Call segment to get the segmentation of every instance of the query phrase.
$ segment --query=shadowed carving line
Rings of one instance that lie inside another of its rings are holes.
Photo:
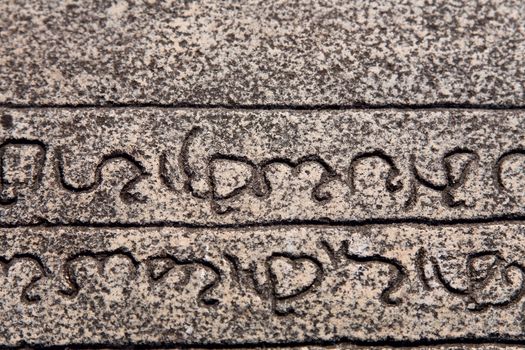
[[[121,197],[125,203],[133,201],[144,202],[145,198],[130,192],[132,188],[146,176],[150,175],[142,164],[132,156],[127,153],[119,151],[115,151],[102,157],[102,159],[97,166],[95,170],[95,176],[94,181],[86,185],[76,186],[67,181],[64,169],[64,160],[61,150],[56,150],[56,165],[60,184],[67,190],[77,193],[86,193],[94,191],[95,189],[99,187],[102,181],[102,168],[109,162],[117,160],[123,160],[130,164],[139,174],[129,181],[125,183],[120,193]]]
[[[182,101],[177,103],[117,103],[109,101],[101,103],[64,103],[60,104],[52,103],[31,104],[6,102],[0,103],[0,108],[21,109],[139,109],[148,108],[171,109],[213,109],[236,110],[291,110],[314,111],[351,110],[387,110],[391,109],[406,110],[432,110],[437,109],[474,110],[525,110],[525,104],[506,104],[484,103],[479,104],[471,103],[457,103],[446,101],[439,103],[415,104],[406,103],[402,104],[396,103],[374,104],[359,102],[348,104],[251,104],[235,103],[223,104],[219,103],[211,104],[205,104],[191,103]]]
[[[68,343],[64,345],[49,345],[21,342],[16,346],[0,346],[0,350],[25,350],[29,347],[44,350],[67,350],[71,349],[94,350],[105,350],[109,349],[120,350],[127,350],[132,349],[141,350],[168,349],[173,350],[208,349],[248,349],[252,350],[270,347],[275,348],[287,349],[299,347],[320,346],[325,346],[331,349],[335,346],[351,345],[356,346],[379,347],[389,346],[402,348],[411,347],[459,345],[492,345],[497,344],[504,345],[525,345],[525,340],[515,336],[507,336],[494,335],[482,337],[469,336],[463,337],[448,337],[434,338],[422,337],[416,340],[397,340],[393,339],[369,340],[363,340],[358,338],[337,336],[330,340],[312,337],[303,340],[273,341],[248,341],[228,342],[224,341],[214,342],[166,342],[158,342],[136,343],[132,342],[106,343]]]
[[[188,132],[184,138],[179,157],[179,163],[183,170],[186,177],[185,188],[193,196],[200,199],[206,199],[210,201],[212,210],[220,214],[225,214],[231,212],[233,208],[222,209],[217,205],[216,201],[232,198],[247,190],[251,190],[254,195],[258,197],[268,197],[272,191],[271,183],[268,179],[266,172],[268,167],[275,164],[283,164],[292,168],[295,175],[305,163],[315,163],[320,165],[324,170],[319,181],[315,186],[312,192],[312,198],[318,202],[323,202],[331,199],[331,194],[322,192],[322,186],[339,177],[339,176],[329,164],[318,155],[309,155],[301,157],[294,161],[291,159],[279,157],[274,157],[257,163],[247,157],[224,153],[216,153],[208,157],[206,163],[206,173],[200,174],[191,166],[190,159],[190,148],[192,143],[198,135],[203,132],[202,127],[194,127]],[[236,188],[226,195],[219,195],[217,191],[217,185],[212,173],[215,161],[230,161],[242,163],[250,167],[251,174],[246,184]],[[161,174],[161,179],[168,188],[173,187],[168,179],[165,178],[166,159],[165,156],[161,156],[160,164]],[[194,188],[192,183],[204,179],[209,187],[207,191],[202,193]]]
[[[0,191],[3,191],[5,185],[4,180],[4,160],[5,148],[9,146],[35,146],[39,149],[38,154],[38,160],[35,173],[33,177],[33,188],[37,188],[42,181],[44,174],[44,168],[47,160],[48,146],[43,142],[38,140],[22,138],[9,138],[0,144],[0,165],[0,185],[1,183]],[[18,194],[15,192],[15,196],[10,198],[5,198],[0,194],[0,205],[10,205],[15,204],[18,200]]]
[[[29,253],[16,253],[11,258],[7,258],[0,256],[0,266],[1,264],[4,275],[8,276],[10,269],[16,262],[26,260],[31,262],[37,265],[38,270],[40,271],[41,275],[32,277],[31,281],[27,285],[23,287],[21,298],[22,302],[31,303],[39,302],[42,298],[38,295],[32,296],[29,294],[30,290],[34,287],[37,282],[43,278],[51,275],[51,272],[44,263],[43,261],[38,255]]]
[[[347,253],[347,258],[352,261],[360,263],[364,263],[373,262],[384,264],[394,267],[396,271],[394,276],[388,283],[386,287],[382,290],[380,298],[385,304],[390,305],[398,305],[402,302],[400,299],[391,297],[391,294],[398,290],[401,286],[404,281],[407,277],[407,272],[405,268],[399,261],[395,259],[387,258],[378,254],[375,254],[367,256],[358,255],[358,254]]]
[[[324,277],[324,269],[322,264],[316,257],[306,254],[293,254],[286,252],[280,252],[276,253],[272,253],[266,260],[266,264],[267,277],[270,282],[270,288],[272,307],[276,315],[283,316],[295,313],[295,310],[291,307],[284,309],[279,308],[277,304],[278,302],[285,301],[296,300],[306,295],[310,290],[314,289],[320,285]],[[302,286],[296,291],[290,294],[282,295],[277,291],[278,279],[271,266],[271,261],[278,258],[284,258],[290,260],[294,265],[301,262],[309,262],[314,264],[316,270],[314,279],[309,283]]]
[[[434,275],[447,292],[466,299],[468,310],[479,312],[484,311],[491,307],[507,307],[516,303],[524,297],[525,293],[525,267],[520,263],[515,261],[508,263],[499,251],[487,250],[468,254],[465,261],[466,265],[467,278],[466,287],[462,288],[454,287],[444,276],[438,261],[434,256],[430,256],[427,260],[431,263]],[[499,270],[502,275],[505,284],[512,285],[510,273],[513,269],[518,270],[521,275],[521,283],[513,292],[504,299],[500,301],[479,301],[476,293],[483,291],[495,277],[496,271]],[[429,279],[425,274],[423,269],[423,265],[428,256],[424,248],[420,248],[416,256],[416,269],[420,270],[418,274],[424,286],[427,291],[432,289],[428,283]],[[475,260],[482,258],[493,258],[492,263],[482,271],[475,267]]]
[[[381,150],[373,150],[375,151],[365,152],[361,153],[354,157],[351,162],[348,171],[348,185],[353,193],[356,191],[355,180],[355,172],[357,164],[363,160],[369,158],[377,158],[382,160],[389,166],[389,170],[385,181],[385,185],[388,191],[392,193],[397,192],[402,189],[403,186],[402,183],[396,183],[395,178],[401,174],[398,168],[395,164],[393,158]]]
[[[452,192],[465,184],[468,174],[471,173],[472,169],[474,163],[479,161],[479,157],[478,154],[471,150],[458,147],[444,154],[441,160],[441,167],[445,174],[446,180],[444,183],[433,183],[423,177],[417,168],[414,155],[411,156],[411,170],[414,175],[414,178],[411,184],[411,188],[410,195],[405,204],[405,209],[415,205],[418,195],[418,184],[419,184],[432,190],[441,193],[442,201],[447,206],[452,208],[462,206],[467,206],[467,203],[463,200],[455,200]],[[449,162],[450,158],[457,155],[468,155],[470,158],[461,170],[461,173],[458,180],[451,175],[453,171]]]
[[[148,258],[147,261],[150,278],[156,282],[161,280],[173,267],[168,268],[158,276],[154,276],[151,264],[160,260],[166,259],[173,263],[176,266],[181,266],[189,268],[194,267],[195,265],[204,267],[206,270],[211,271],[214,275],[213,281],[209,282],[198,291],[198,301],[203,304],[209,306],[216,305],[220,302],[217,299],[208,297],[208,294],[212,292],[212,290],[218,286],[221,280],[221,271],[212,263],[204,259],[180,259],[171,254],[163,254]],[[186,270],[183,284],[188,282],[190,277],[191,271]]]
[[[79,259],[86,258],[91,258],[97,261],[98,265],[99,273],[102,273],[104,267],[108,259],[113,256],[124,256],[130,260],[135,268],[135,272],[137,271],[140,264],[138,260],[125,248],[119,248],[119,249],[108,251],[95,252],[87,250],[75,254],[66,259],[62,269],[62,272],[69,287],[69,289],[63,289],[59,291],[62,294],[70,297],[74,297],[80,292],[80,286],[77,281],[72,264]]]
[[[15,224],[2,222],[0,220],[0,228],[12,228],[35,227],[49,228],[64,227],[109,228],[160,228],[164,227],[196,229],[253,229],[269,227],[288,227],[292,226],[303,227],[351,227],[401,225],[420,225],[433,227],[440,226],[474,225],[495,224],[525,224],[525,215],[521,214],[507,214],[503,215],[497,215],[467,218],[445,219],[438,219],[417,217],[391,218],[374,218],[350,220],[333,220],[328,218],[314,219],[299,219],[256,221],[247,220],[240,223],[196,223],[181,221],[159,220],[161,221],[151,221],[143,223],[133,222],[114,221],[110,222],[73,220],[66,222],[50,221],[41,217],[33,222],[19,222]]]
[[[525,156],[525,149],[512,149],[514,150],[507,151],[500,156],[496,162],[494,170],[494,177],[495,183],[497,188],[501,190],[508,190],[503,182],[502,175],[502,166],[505,161],[510,158],[518,156]]]

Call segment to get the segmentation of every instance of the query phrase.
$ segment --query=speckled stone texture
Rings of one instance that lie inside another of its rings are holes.
[[[114,344],[197,344],[204,345],[269,343],[274,344],[300,343],[331,344],[335,341],[350,341],[374,344],[469,340],[515,341],[525,339],[524,297],[525,291],[525,226],[521,224],[493,224],[432,226],[403,224],[353,227],[283,227],[239,229],[139,228],[91,228],[81,227],[0,229],[0,236],[3,270],[0,276],[0,343],[10,345]]]
[[[364,349],[517,349],[525,347],[525,0],[294,1],[112,0],[0,0],[0,349],[172,349],[179,348]]]
[[[248,111],[142,108],[100,108],[92,109],[0,109],[0,119],[3,123],[0,148],[2,184],[0,195],[0,222],[7,225],[56,223],[115,224],[183,224],[197,226],[335,222],[340,223],[398,221],[425,222],[519,219],[525,216],[525,113],[521,111],[428,110],[416,111],[383,110],[379,111]]]
[[[525,254],[525,195],[525,113],[520,110],[257,110],[142,108],[4,108],[0,110],[0,266],[0,345],[70,346],[75,344],[105,346],[236,346],[318,344],[432,345],[451,342],[525,342]]]
[[[0,102],[16,104],[103,104],[107,103],[184,104],[268,104],[289,105],[424,104],[525,105],[525,2],[521,0],[459,1],[401,1],[397,0],[369,1],[285,1],[249,0],[245,1],[78,0],[3,0],[0,6]]]

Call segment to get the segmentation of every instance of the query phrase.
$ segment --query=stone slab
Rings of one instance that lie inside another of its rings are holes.
[[[145,104],[294,105],[416,105],[455,104],[510,106],[525,106],[525,4],[523,0],[459,1],[315,1],[250,1],[67,0],[0,1],[0,103],[18,105]]]
[[[520,110],[334,110],[328,111],[125,108],[50,109],[1,109],[0,156],[1,163],[0,224],[6,226],[48,224],[140,224],[206,226],[245,226],[249,225],[338,223],[351,224],[412,222],[427,223],[475,222],[497,220],[519,220],[525,218],[525,113]]]
[[[123,346],[129,344],[141,344],[145,346],[253,346],[258,344],[275,345],[328,345],[340,342],[382,345],[437,344],[451,342],[516,342],[525,340],[524,296],[525,292],[525,224],[519,223],[470,224],[433,226],[408,224],[360,226],[277,226],[262,228],[241,228],[205,229],[162,227],[34,227],[0,230],[0,255],[3,268],[0,277],[0,343],[9,346],[37,346],[84,344]]]
[[[523,345],[492,343],[465,344],[455,343],[451,343],[443,345],[428,345],[406,346],[399,345],[393,346],[377,346],[355,345],[346,343],[348,344],[340,344],[329,346],[291,346],[286,348],[297,350],[322,350],[326,349],[349,350],[362,350],[366,349],[383,350],[392,350],[396,349],[401,350],[469,350],[473,349],[480,350],[513,350],[524,349]],[[256,349],[262,349],[275,350],[280,348],[278,347],[262,347]],[[191,348],[196,350],[200,348]],[[248,349],[246,348],[239,347],[242,349]],[[201,347],[200,349],[205,349]]]

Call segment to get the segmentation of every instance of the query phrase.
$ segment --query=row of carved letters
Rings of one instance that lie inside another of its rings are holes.
[[[272,310],[278,315],[294,314],[294,308],[284,307],[280,303],[290,300],[297,300],[304,297],[322,284],[324,279],[330,272],[345,266],[350,263],[363,264],[377,264],[389,266],[389,281],[381,290],[379,298],[385,306],[396,306],[403,302],[402,298],[392,296],[408,281],[408,270],[399,260],[379,255],[362,255],[351,253],[348,248],[348,242],[344,240],[337,250],[326,241],[321,241],[317,244],[330,258],[330,267],[324,266],[319,259],[310,254],[292,254],[284,252],[275,252],[265,258],[264,266],[267,282],[260,282],[256,276],[256,265],[252,262],[248,268],[242,267],[239,257],[227,252],[222,255],[230,267],[232,281],[247,286],[261,297],[271,302]],[[436,288],[436,284],[431,285],[430,278],[434,279],[445,291],[466,301],[466,309],[472,311],[481,311],[491,308],[507,306],[519,301],[525,293],[525,267],[516,261],[508,262],[499,251],[482,251],[466,255],[466,263],[467,287],[456,287],[444,276],[441,266],[436,257],[429,255],[425,249],[420,248],[415,258],[415,271],[423,289],[427,291]],[[65,260],[61,270],[63,282],[68,286],[57,291],[64,296],[75,297],[82,287],[77,281],[75,264],[85,259],[91,259],[101,266],[105,265],[110,257],[120,257],[128,259],[137,272],[140,265],[144,263],[150,282],[155,283],[163,283],[171,270],[181,268],[184,275],[181,284],[188,283],[191,275],[197,269],[204,269],[214,277],[203,285],[198,293],[198,302],[206,308],[220,303],[211,293],[218,287],[225,274],[220,267],[205,258],[181,259],[173,254],[153,255],[143,261],[138,261],[126,248],[117,250],[101,252],[85,251],[70,256]],[[13,265],[19,263],[29,263],[39,271],[23,289],[22,301],[26,303],[38,303],[41,296],[31,293],[35,286],[44,278],[52,278],[54,274],[39,256],[32,254],[16,254],[9,258],[0,257],[0,262],[4,275],[8,276]],[[313,276],[305,283],[284,290],[277,288],[279,278],[272,268],[272,263],[277,259],[286,259],[290,264],[308,263],[314,268]],[[496,300],[478,299],[477,293],[495,279],[497,275],[504,277],[498,283],[507,284],[510,289],[506,295]],[[520,283],[514,283],[510,277],[512,271],[520,275]],[[433,271],[431,278],[424,265],[429,263]]]
[[[272,164],[284,164],[295,167],[312,161],[324,169],[321,178],[313,189],[312,198],[320,202],[331,200],[331,195],[322,188],[332,181],[343,178],[331,166],[318,156],[314,155],[306,156],[294,161],[283,159],[274,159],[258,164],[242,157],[220,154],[211,155],[208,161],[208,168],[216,161],[230,161],[241,162],[252,169],[252,175],[244,185],[234,188],[226,194],[219,194],[216,190],[216,184],[211,174],[203,175],[191,167],[188,160],[189,144],[198,129],[193,129],[186,137],[179,156],[179,162],[187,179],[183,187],[195,197],[214,200],[230,199],[245,190],[252,191],[257,197],[263,197],[271,193],[271,185],[266,175],[267,167]],[[48,150],[48,146],[41,141],[24,139],[10,139],[0,145],[0,183],[1,187],[0,204],[6,205],[15,203],[18,199],[17,186],[26,186],[36,190],[41,183]],[[408,206],[413,203],[417,194],[417,186],[422,186],[441,193],[445,205],[452,207],[467,205],[464,201],[455,199],[452,191],[462,186],[473,166],[478,160],[477,154],[472,151],[464,149],[456,149],[446,154],[442,160],[442,166],[446,179],[446,183],[434,183],[424,178],[412,163],[413,181],[411,187],[411,195],[405,204]],[[96,168],[94,181],[86,185],[76,186],[70,183],[66,178],[62,153],[58,149],[55,158],[59,182],[66,190],[79,193],[92,191],[98,187],[102,179],[102,168],[106,162],[118,159],[129,163],[136,171],[136,175],[122,186],[121,197],[124,202],[145,201],[144,197],[131,191],[136,184],[152,174],[133,156],[123,152],[115,152],[105,155]],[[398,179],[400,172],[393,159],[382,151],[378,150],[360,154],[352,159],[348,172],[346,181],[351,189],[355,191],[355,168],[359,162],[367,158],[376,158],[385,163],[389,169],[385,181],[385,189],[392,193],[399,191],[403,186]],[[5,175],[8,170],[7,151],[13,147],[28,147],[34,150],[34,164],[26,182],[8,179]],[[502,180],[502,164],[511,157],[520,156],[525,157],[525,150],[515,149],[504,153],[496,162],[494,170],[496,187],[502,191],[507,190]],[[162,181],[168,188],[174,189],[173,180],[170,176],[166,155],[162,154],[160,158],[159,174]],[[194,188],[194,182],[204,176],[209,176],[210,190],[202,192]],[[453,161],[459,157],[463,157],[458,173],[453,173]]]

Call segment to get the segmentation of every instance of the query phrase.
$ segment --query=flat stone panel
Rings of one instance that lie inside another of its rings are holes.
[[[382,105],[461,104],[511,106],[525,106],[525,4],[523,0],[457,1],[304,1],[230,1],[88,0],[0,1],[0,103],[37,105],[76,104],[116,104],[326,105]]]
[[[2,121],[0,153],[1,163],[0,222],[3,226],[47,224],[159,224],[205,226],[229,226],[290,223],[341,223],[348,224],[396,222],[435,223],[523,219],[525,212],[525,114],[518,110],[383,110],[375,111],[353,110],[314,111],[135,108],[50,109],[1,109],[0,117]]]
[[[262,228],[210,229],[160,227],[83,227],[79,226],[0,229],[0,255],[3,268],[0,275],[0,343],[4,345],[135,344],[173,346],[206,346],[311,344],[328,345],[339,342],[406,345],[422,343],[473,342],[516,342],[525,340],[523,308],[525,289],[525,226],[520,222],[431,226],[409,224],[360,226],[278,226]]]
[[[525,340],[525,0],[350,1],[52,0],[0,0],[0,349],[284,349],[524,349]]]
[[[410,346],[396,345],[384,346],[356,345],[348,343],[328,346],[311,345],[301,346],[287,346],[286,348],[297,350],[319,350],[329,348],[327,349],[348,350],[361,350],[365,349],[386,350],[400,349],[409,350],[469,350],[473,349],[480,350],[516,350],[525,348],[523,345],[495,343],[483,343],[469,344],[453,342],[453,343],[434,345],[420,345]],[[263,349],[274,350],[282,348],[278,346],[272,347],[255,347],[255,349]],[[203,349],[203,347],[199,348],[192,348],[193,349]],[[248,349],[242,347],[240,349]]]

